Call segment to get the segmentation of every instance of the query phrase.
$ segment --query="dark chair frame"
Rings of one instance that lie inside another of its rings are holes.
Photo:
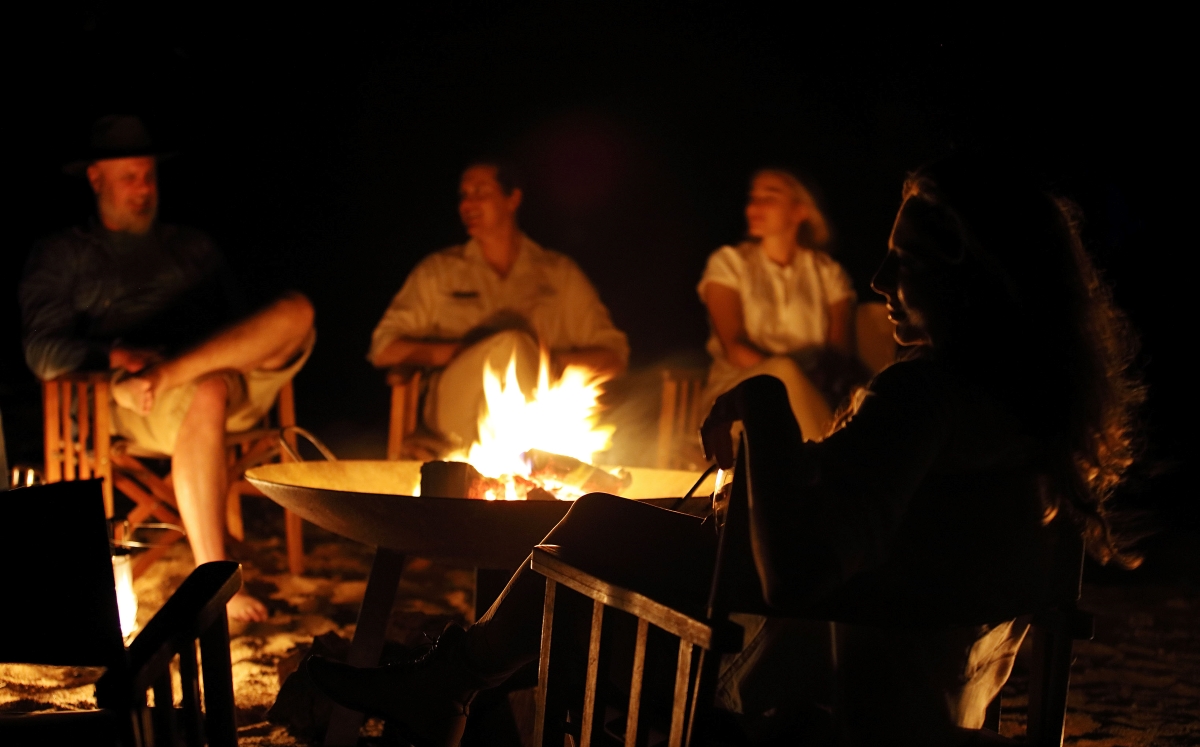
[[[64,743],[115,743],[132,747],[184,744],[190,746],[235,747],[237,743],[229,632],[225,605],[243,584],[240,564],[223,560],[198,566],[126,648],[122,644],[117,613],[115,582],[106,590],[92,586],[89,599],[55,599],[60,618],[50,623],[60,629],[91,628],[74,650],[39,639],[27,646],[21,644],[23,622],[7,618],[0,626],[0,655],[6,663],[103,665],[107,670],[96,683],[96,710],[19,713],[0,712],[0,744]],[[94,498],[93,515],[74,518],[91,542],[75,559],[86,558],[85,577],[112,580],[99,479],[87,482],[18,489],[7,497],[37,504],[70,492],[74,507],[86,512]],[[36,608],[40,601],[59,594],[45,578],[25,579],[12,603]],[[177,658],[182,689],[181,708],[174,708],[171,663]],[[61,609],[74,608],[78,617],[61,620]],[[20,589],[37,589],[36,599],[25,598]],[[153,691],[155,706],[147,706],[147,691]],[[50,577],[56,570],[46,566],[45,575]],[[30,560],[45,566],[44,557]],[[197,642],[203,666],[197,660]]]
[[[747,449],[743,439],[735,471],[735,477],[719,535],[716,565],[708,605],[703,611],[675,609],[636,590],[612,583],[563,557],[559,546],[538,546],[533,550],[531,568],[546,578],[533,745],[558,747],[567,733],[576,733],[579,747],[592,745],[603,726],[596,718],[604,610],[609,607],[635,615],[638,622],[625,731],[625,747],[636,747],[640,736],[638,728],[647,635],[650,624],[660,628],[680,639],[668,747],[703,744],[707,741],[721,654],[741,651],[743,629],[730,621],[724,597],[728,537],[747,534],[749,506],[745,465]],[[1030,668],[1028,721],[1025,739],[1013,741],[994,735],[992,742],[1062,747],[1074,641],[1093,637],[1093,616],[1078,610],[1073,602],[1033,613],[1031,627],[1033,657]],[[560,686],[565,669],[562,661],[570,644],[555,637],[555,620],[562,608],[560,586],[592,599],[592,613],[581,721],[568,727],[565,720],[570,699]],[[983,730],[999,732],[1001,699],[998,694],[989,708]],[[1080,550],[1077,565],[1071,570],[1076,600],[1079,594],[1083,556]]]

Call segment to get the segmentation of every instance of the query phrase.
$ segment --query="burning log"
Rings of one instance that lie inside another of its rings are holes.
[[[556,491],[562,491],[572,497],[592,492],[618,493],[631,484],[632,476],[624,470],[615,475],[599,467],[575,458],[539,450],[526,451],[530,475],[510,475],[499,478],[481,475],[470,463],[455,461],[432,461],[421,465],[421,495],[451,498],[493,499],[508,495],[510,485],[514,498],[529,500],[557,500]]]
[[[606,492],[615,494],[631,484],[632,478],[630,474],[622,470],[618,476],[591,464],[575,458],[535,449],[531,449],[525,453],[531,469],[530,477],[536,480],[556,483],[574,492],[584,494],[592,492]]]
[[[472,498],[483,499],[487,488],[486,479],[470,464],[457,461],[432,461],[424,463],[421,467],[421,495],[426,496],[453,498]]]

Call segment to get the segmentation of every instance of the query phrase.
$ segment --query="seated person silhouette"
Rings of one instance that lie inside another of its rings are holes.
[[[748,238],[737,246],[723,246],[711,255],[697,290],[708,311],[711,333],[707,348],[713,359],[703,397],[707,405],[745,379],[764,374],[778,377],[787,387],[791,407],[807,438],[820,440],[830,428],[833,413],[853,385],[864,383],[868,377],[854,357],[853,322],[855,295],[850,279],[840,265],[823,250],[830,238],[826,222],[805,185],[787,170],[763,169],[753,175],[745,211]]]
[[[425,393],[421,417],[425,425],[448,441],[448,450],[469,446],[476,439],[478,422],[484,402],[483,375],[488,365],[502,375],[514,355],[519,386],[527,394],[536,386],[540,347],[547,349],[556,372],[569,365],[583,367],[606,379],[618,374],[626,367],[629,351],[625,335],[613,326],[609,313],[585,275],[569,257],[540,247],[519,229],[516,218],[523,194],[507,165],[497,161],[480,161],[467,167],[461,177],[459,213],[470,240],[429,255],[413,269],[373,332],[367,359],[378,368],[411,365],[436,369]]]
[[[1004,685],[1028,625],[1027,613],[1075,598],[1080,543],[1100,562],[1137,563],[1110,526],[1105,504],[1132,459],[1132,419],[1143,390],[1128,370],[1133,345],[1123,318],[1090,263],[1069,212],[1006,162],[961,155],[918,170],[906,183],[887,254],[872,284],[886,299],[905,358],[878,374],[840,427],[821,442],[806,442],[778,378],[752,377],[718,398],[701,431],[706,450],[725,468],[734,464],[732,426],[742,423],[750,487],[749,520],[730,567],[745,577],[728,579],[731,609],[835,621],[837,699],[792,686],[831,661],[829,646],[797,646],[754,661],[758,636],[724,670],[718,693],[744,727],[784,744],[916,745],[935,747],[979,744],[987,705]],[[384,716],[417,744],[457,745],[474,693],[502,682],[539,653],[545,580],[524,565],[482,619],[466,630],[449,627],[430,654],[415,662],[361,669],[314,656],[306,666],[318,686],[344,706]],[[592,494],[581,497],[543,542],[559,546],[559,554],[633,589],[666,589],[702,608],[708,594],[718,539],[701,519],[609,495]],[[742,685],[754,679],[756,664],[776,664],[778,701],[748,699]],[[771,727],[771,720],[801,713],[827,715],[823,727],[810,718]],[[1067,580],[1057,555],[1074,561],[1074,588]],[[1019,354],[996,356],[1000,343]]]
[[[314,310],[306,297],[291,291],[254,313],[244,314],[223,256],[208,236],[192,228],[158,223],[157,152],[141,119],[128,116],[107,116],[93,126],[91,159],[67,167],[70,172],[85,174],[96,196],[97,216],[88,226],[68,230],[39,241],[29,258],[20,287],[26,363],[44,381],[74,371],[112,369],[113,429],[150,452],[171,456],[173,482],[179,510],[196,564],[225,559],[226,433],[248,430],[268,412],[280,390],[303,367],[315,343]],[[227,604],[232,619],[266,620],[267,609],[243,590]]]

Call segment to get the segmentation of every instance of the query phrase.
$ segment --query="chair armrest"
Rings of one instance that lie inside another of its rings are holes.
[[[203,564],[197,567],[137,636],[128,648],[132,684],[135,691],[142,691],[152,685],[156,677],[165,670],[176,653],[196,639],[215,622],[226,614],[225,604],[242,586],[241,564],[230,561],[217,561]]]
[[[389,368],[386,373],[386,381],[387,385],[392,387],[406,385],[410,383],[415,375],[422,374],[428,370],[420,366],[406,365],[400,365]]]
[[[43,384],[54,384],[66,382],[75,383],[107,383],[111,381],[113,377],[113,371],[102,370],[100,371],[79,371],[62,374],[52,379],[42,381]]]

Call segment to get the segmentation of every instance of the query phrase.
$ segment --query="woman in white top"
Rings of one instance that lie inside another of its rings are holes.
[[[791,173],[778,169],[763,169],[753,175],[746,210],[748,239],[737,246],[723,246],[711,255],[697,290],[708,311],[712,333],[706,347],[713,358],[705,393],[708,403],[742,381],[760,374],[772,375],[784,381],[792,408],[805,436],[817,441],[829,430],[833,409],[848,390],[847,381],[852,379],[854,288],[843,268],[821,249],[830,238],[826,222],[805,186]]]

